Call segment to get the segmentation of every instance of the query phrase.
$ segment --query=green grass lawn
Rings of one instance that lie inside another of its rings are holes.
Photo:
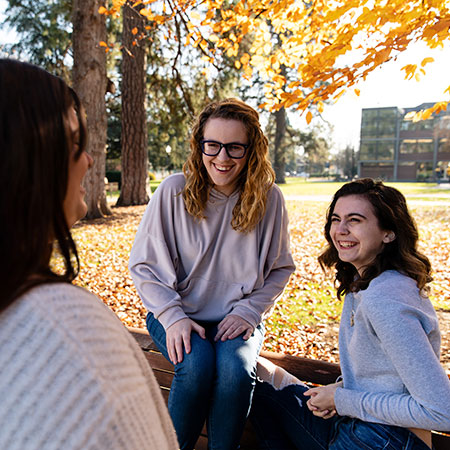
[[[306,196],[329,196],[330,200],[333,195],[345,182],[338,182],[318,180],[308,180],[298,177],[288,177],[285,184],[280,184],[279,186],[285,196],[291,195]],[[389,183],[388,181],[387,185],[394,187],[401,191],[404,195],[410,198],[427,199],[429,195],[433,195],[433,200],[449,198],[450,194],[450,187],[446,187],[433,183],[421,183],[405,182]]]
[[[150,184],[151,192],[153,193],[159,185],[160,184],[162,180],[150,180]]]
[[[317,180],[312,179],[307,180],[299,177],[286,177],[286,184],[280,184],[279,186],[285,196],[316,196],[321,197],[328,196],[330,201],[335,192],[345,183],[340,182]],[[450,203],[450,187],[444,187],[440,185],[432,183],[412,183],[408,182],[400,183],[385,183],[400,190],[403,194],[409,198],[417,200],[448,200]],[[152,180],[149,182],[152,194],[157,189],[162,180]],[[109,193],[109,197],[118,197],[119,191]]]

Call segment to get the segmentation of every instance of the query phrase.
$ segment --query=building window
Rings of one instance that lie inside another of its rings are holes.
[[[377,122],[378,110],[363,110],[362,113],[361,132],[361,136],[368,138],[372,137],[373,138],[377,137]]]
[[[380,142],[378,143],[377,154],[377,160],[393,160],[394,158],[395,143],[394,141],[390,141],[388,142]]]
[[[400,148],[400,153],[405,154],[428,153],[433,153],[433,139],[406,139],[401,141]]]
[[[359,156],[360,160],[376,160],[376,145],[375,141],[374,143],[363,142],[360,146],[360,152]]]
[[[361,135],[362,138],[390,138],[394,139],[396,135],[397,108],[381,108],[383,109],[367,110],[362,110]]]
[[[413,121],[411,116],[411,118],[403,118],[402,122],[401,123],[401,130],[404,131],[413,131],[432,130],[434,127],[434,122],[433,118],[428,119],[426,120],[422,120],[415,122]]]
[[[395,141],[374,141],[372,142],[361,142],[360,147],[360,152],[359,159],[367,161],[374,160],[394,160]]]
[[[432,162],[423,162],[419,164],[418,163],[417,176],[417,181],[428,181],[434,179],[433,166]]]
[[[444,138],[439,141],[439,147],[438,149],[439,153],[450,153],[450,139],[446,138]]]
[[[378,133],[377,137],[382,138],[395,138],[396,132],[396,123],[397,115],[396,110],[390,109],[380,110],[378,120]]]

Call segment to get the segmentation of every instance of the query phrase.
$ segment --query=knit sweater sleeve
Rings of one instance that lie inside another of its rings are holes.
[[[365,421],[386,423],[404,427],[412,427],[445,431],[450,429],[450,383],[428,338],[421,312],[400,297],[412,295],[411,290],[405,289],[402,294],[400,289],[393,288],[390,292],[382,288],[383,300],[376,294],[371,298],[365,298],[364,307],[364,314],[386,356],[392,363],[405,388],[403,392],[372,392],[338,388],[335,395],[335,402],[338,414],[358,418]]]
[[[63,284],[41,285],[23,296],[0,315],[0,424],[0,448],[11,450],[55,450],[63,448],[69,450],[98,450],[102,449],[121,450],[156,449],[175,450],[178,446],[173,428],[155,379],[145,362],[142,352],[118,319],[99,299],[80,288]]]

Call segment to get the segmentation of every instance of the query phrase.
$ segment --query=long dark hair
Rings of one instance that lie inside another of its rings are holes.
[[[416,225],[408,210],[405,198],[397,189],[385,185],[380,181],[375,181],[369,178],[364,178],[343,185],[335,194],[327,212],[325,228],[325,237],[329,245],[319,258],[322,268],[336,268],[336,281],[338,285],[337,293],[338,297],[349,292],[362,290],[367,288],[370,282],[385,270],[396,270],[416,280],[418,288],[422,291],[432,279],[430,274],[431,266],[428,258],[417,250],[418,234]],[[381,253],[377,255],[373,263],[366,267],[359,277],[355,267],[351,264],[340,260],[336,249],[333,244],[330,233],[332,215],[338,199],[350,195],[360,195],[370,202],[381,229],[394,232],[396,237],[392,242],[385,244]]]
[[[9,59],[0,59],[0,148],[1,153],[0,176],[0,246],[2,254],[0,260],[0,312],[31,287],[44,282],[57,281],[71,282],[79,270],[78,255],[64,216],[63,203],[67,189],[69,156],[73,143],[68,128],[68,111],[73,106],[77,112],[80,126],[80,148],[75,158],[80,156],[86,145],[86,129],[84,115],[78,98],[63,80],[33,65]],[[63,273],[57,273],[49,267],[54,241],[63,259],[65,267]]]
[[[249,144],[247,163],[238,178],[237,183],[240,190],[240,197],[233,210],[232,228],[242,232],[248,232],[255,228],[264,215],[267,201],[267,194],[274,182],[275,176],[268,155],[268,141],[261,128],[258,112],[245,103],[237,99],[231,98],[211,103],[205,107],[196,120],[192,128],[190,143],[191,152],[183,168],[186,180],[183,196],[187,212],[198,219],[204,219],[203,213],[208,199],[210,184],[208,175],[202,161],[202,155],[200,143],[203,138],[205,126],[209,119],[217,118],[241,121],[245,127]]]

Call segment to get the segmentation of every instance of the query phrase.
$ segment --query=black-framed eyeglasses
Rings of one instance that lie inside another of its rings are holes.
[[[234,143],[229,143],[225,144],[212,140],[202,140],[200,143],[203,154],[210,156],[217,156],[224,147],[228,156],[233,159],[240,159],[244,157],[249,146],[248,144]]]

